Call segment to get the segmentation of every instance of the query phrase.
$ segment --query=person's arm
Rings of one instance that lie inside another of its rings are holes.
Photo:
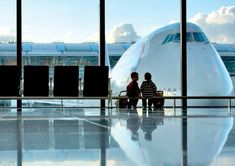
[[[131,86],[132,82],[130,82],[127,86],[126,91],[128,92],[126,93],[128,97],[130,97],[130,93],[132,86],[131,88],[132,84]]]
[[[153,85],[153,89],[154,95],[157,91],[157,88],[154,82]]]
[[[143,81],[140,87],[140,91],[142,92],[144,88],[144,81]]]
[[[137,81],[136,83],[137,90],[138,92],[138,96],[141,97],[141,91],[139,87]]]

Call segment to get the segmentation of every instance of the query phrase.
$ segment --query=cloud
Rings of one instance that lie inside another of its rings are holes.
[[[0,42],[5,43],[13,41],[16,41],[16,32],[15,34],[14,30],[11,29],[6,27],[1,27],[0,30]]]
[[[133,24],[125,23],[123,24],[121,24],[114,27],[108,35],[107,37],[107,41],[111,43],[118,42],[131,42],[136,41],[140,38],[135,31],[132,25]]]
[[[97,32],[89,36],[88,37],[86,40],[88,42],[99,42],[99,33]]]
[[[221,7],[221,8],[208,14],[199,13],[194,16],[195,17],[190,18],[190,22],[192,22],[200,26],[201,28],[205,33],[207,35],[211,42],[226,43],[235,43],[235,29],[234,31],[235,23],[235,5],[233,6]]]

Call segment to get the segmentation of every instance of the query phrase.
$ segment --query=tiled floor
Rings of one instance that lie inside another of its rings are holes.
[[[105,111],[105,116],[100,116],[100,110],[96,108],[70,108],[65,109],[57,108],[38,108],[36,109],[23,109],[22,113],[18,114],[14,109],[0,109],[0,166],[72,166],[139,166],[178,166],[183,165],[210,166],[234,166],[235,160],[235,136],[234,115],[230,116],[228,110],[224,109],[188,109],[188,118],[180,116],[180,110],[165,109],[158,111],[143,113],[141,109],[134,111],[111,109]]]

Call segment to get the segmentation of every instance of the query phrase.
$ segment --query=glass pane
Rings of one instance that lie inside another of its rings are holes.
[[[82,84],[84,72],[84,66],[91,65],[96,66],[98,63],[99,47],[97,41],[99,41],[99,4],[97,0],[88,0],[84,1],[70,0],[39,0],[35,1],[29,0],[23,0],[23,23],[22,27],[23,49],[23,66],[28,65],[49,66],[49,77],[50,95],[53,95],[54,71],[54,66],[79,66],[80,90],[82,89]],[[54,102],[46,101],[49,104],[54,104]]]
[[[106,0],[106,42],[110,45],[122,45],[122,43],[128,43],[131,45],[125,52],[119,51],[120,58],[114,65],[112,62],[112,68],[110,73],[112,90],[113,95],[119,95],[121,91],[126,90],[126,87],[131,80],[131,73],[135,71],[139,73],[138,85],[140,86],[143,82],[145,73],[150,72],[152,76],[152,80],[156,85],[159,90],[164,90],[164,94],[167,95],[180,94],[180,87],[175,85],[180,83],[180,44],[173,43],[175,33],[180,33],[180,28],[179,24],[180,16],[180,2],[177,0],[170,0],[162,1],[150,0],[146,1],[138,0],[120,0],[116,1],[110,0]],[[151,138],[151,134],[146,131],[144,126],[140,127],[137,133],[130,128],[136,126],[129,125],[132,127],[129,128],[128,122],[138,123],[138,117],[130,120],[123,120],[124,125],[120,124],[122,128],[129,129],[125,132],[133,133],[133,136],[128,138],[130,143],[138,148],[138,145],[142,146],[142,142],[148,144]],[[128,148],[123,147],[123,146],[118,139],[119,142],[112,141],[119,146],[128,156],[122,156],[131,160],[133,156],[129,156]],[[117,164],[122,165],[119,156],[115,155],[111,159],[111,155],[108,159],[108,163],[110,163],[114,160],[119,160]],[[151,158],[155,152],[150,152],[147,148],[146,155]],[[177,148],[176,160],[180,159],[180,152]],[[142,156],[135,160],[141,165],[142,165]],[[154,161],[148,165],[162,165]],[[114,48],[108,47],[108,53],[113,52]],[[123,165],[134,165],[128,161],[123,163]],[[138,106],[142,107],[142,101],[138,100]],[[150,121],[155,120],[146,118],[143,120]],[[172,25],[172,19],[173,20],[178,23]],[[156,131],[152,125],[153,134]],[[153,140],[158,137],[152,136]],[[169,78],[165,76],[169,74]],[[165,104],[169,104],[168,100]],[[137,149],[137,153],[141,152]],[[138,134],[140,139],[138,141]]]
[[[17,88],[18,86],[15,80],[17,80],[17,76],[15,72],[17,62],[16,59],[16,0],[1,0],[0,3],[0,56],[0,66],[1,66],[7,70],[2,70],[3,74],[0,76],[1,78],[1,94],[0,96],[11,96],[13,91],[14,91],[14,95],[19,93]],[[14,107],[15,102],[12,100],[0,100],[0,105],[4,107],[8,107],[12,106]],[[12,160],[14,164],[16,159],[14,153]],[[8,72],[5,71],[11,71],[11,73],[14,73],[12,77]],[[3,107],[3,111],[6,109],[6,110],[10,110],[10,108],[5,109]],[[13,108],[12,111],[14,110]]]
[[[85,65],[98,65],[98,46],[96,42],[98,41],[99,20],[98,13],[98,1],[90,0],[86,1],[68,0],[49,0],[51,1],[43,0],[34,1],[28,0],[24,0],[23,3],[23,65],[48,65],[52,68],[55,65],[77,65],[81,67]]]
[[[16,65],[16,0],[1,0],[0,3],[0,48],[0,65]]]
[[[188,80],[192,80],[188,82],[188,95],[204,96],[221,96],[222,94],[225,96],[229,95],[233,95],[233,88],[231,80],[223,63],[212,43],[217,42],[224,42],[223,39],[229,40],[233,34],[227,35],[233,31],[231,26],[228,20],[230,20],[225,13],[234,13],[230,10],[235,7],[232,6],[235,4],[227,1],[225,2],[219,1],[215,3],[200,1],[202,0],[196,1],[190,0],[187,4],[187,16],[188,25],[187,30],[192,33],[195,42],[191,42],[187,43],[187,53],[188,57],[198,57],[196,64],[195,62],[196,58],[188,59]],[[221,88],[214,84],[215,81],[224,84],[226,88]],[[221,101],[219,105],[226,105],[226,102]],[[213,105],[218,104],[218,103],[212,101]],[[220,27],[224,30],[219,31],[218,28]],[[201,81],[205,79],[209,80],[207,82]],[[226,33],[223,28],[228,29]],[[231,32],[228,30],[231,29]]]
[[[139,85],[144,79],[144,73],[148,71],[152,74],[152,80],[158,83],[157,88],[163,90],[164,88],[165,94],[171,95],[175,94],[180,95],[180,87],[175,84],[179,84],[180,68],[180,45],[173,49],[170,49],[170,42],[174,40],[174,34],[179,33],[180,29],[179,23],[180,19],[180,4],[178,0],[168,1],[157,1],[151,0],[146,3],[146,2],[139,0],[132,0],[128,1],[122,0],[116,1],[106,0],[106,42],[109,44],[116,44],[127,43],[132,44],[130,48],[123,51],[119,51],[119,55],[121,59],[117,61],[116,65],[112,64],[111,79],[114,86],[118,85],[117,90],[113,89],[114,94],[118,95],[121,90],[125,90],[127,84],[130,80],[130,75],[133,70],[139,72]],[[171,77],[165,77],[161,74],[164,67],[161,65],[167,61],[166,66],[174,66],[173,68],[169,68],[167,72],[171,72]],[[111,56],[112,48],[108,48],[109,55]],[[177,58],[171,58],[175,53]],[[178,65],[170,65],[173,63]]]
[[[197,0],[199,1],[191,0],[187,1],[188,21],[194,24],[198,27],[196,31],[193,32],[193,36],[196,42],[192,42],[188,47],[188,57],[196,56],[197,62],[188,60],[188,80],[192,80],[188,89],[190,92],[187,94],[192,94],[193,89],[198,89],[195,87],[200,87],[199,92],[203,89],[205,93],[201,92],[196,95],[215,96],[227,96],[234,95],[233,91],[234,87],[234,80],[232,75],[234,70],[234,58],[229,59],[235,55],[231,52],[225,52],[219,49],[226,45],[230,45],[231,43],[235,43],[234,24],[234,16],[229,17],[234,14],[234,1],[209,1]],[[233,162],[233,158],[230,158],[231,152],[229,149],[234,149],[234,143],[231,144],[231,138],[228,136],[233,134],[233,131],[226,127],[230,125],[234,126],[233,122],[227,122],[218,118],[218,122],[223,125],[215,131],[224,130],[221,134],[226,133],[222,139],[223,140],[218,147],[214,146],[213,151],[205,153],[213,156],[206,165],[218,166]],[[211,101],[210,106],[213,106],[222,104],[227,105],[228,101],[219,100],[217,104],[215,100]],[[198,136],[194,134],[188,130],[188,137],[190,137],[196,142]],[[214,127],[208,128],[208,132],[213,132]],[[199,77],[203,78],[207,78],[207,81],[200,81]],[[222,86],[218,87],[214,82],[220,82]],[[188,158],[194,158],[195,154],[189,154]],[[189,50],[195,50],[195,54],[191,54]],[[211,141],[221,140],[215,137]],[[204,145],[202,144],[197,144],[197,147]],[[192,149],[193,145],[187,147]],[[209,118],[206,123],[212,120]],[[196,75],[199,79],[194,79]],[[218,143],[212,143],[214,145],[218,145]],[[228,73],[229,71],[231,75],[231,78]],[[215,45],[217,46],[217,50],[215,49]],[[200,57],[202,61],[198,61]],[[234,101],[232,101],[232,105],[234,105]],[[219,112],[216,113],[218,116]]]

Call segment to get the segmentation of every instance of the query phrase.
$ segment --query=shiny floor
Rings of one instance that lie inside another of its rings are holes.
[[[188,117],[181,116],[181,109],[174,110],[165,108],[157,111],[152,110],[145,113],[139,108],[137,111],[121,109],[107,109],[103,112],[98,108],[31,108],[23,109],[21,113],[17,113],[16,109],[10,109],[0,108],[0,166],[80,166],[178,166],[182,165],[197,166],[234,166],[235,160],[235,124],[234,126],[235,109],[229,110],[224,108],[192,109],[188,109]]]

